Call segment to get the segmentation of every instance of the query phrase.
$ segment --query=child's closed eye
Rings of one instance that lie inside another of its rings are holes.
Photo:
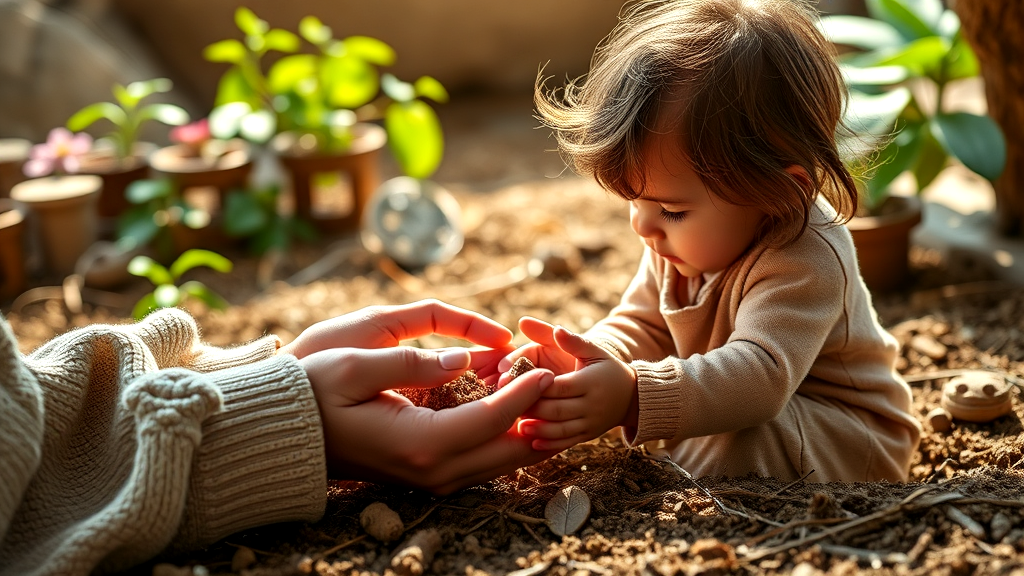
[[[678,222],[683,220],[688,212],[689,211],[672,211],[665,209],[663,206],[660,213],[661,217],[667,221],[672,222]]]

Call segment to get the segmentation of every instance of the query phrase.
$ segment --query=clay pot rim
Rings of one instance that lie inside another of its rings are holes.
[[[100,176],[87,174],[74,174],[72,175],[49,176],[27,180],[16,185],[11,191],[11,199],[18,203],[39,207],[44,206],[57,206],[65,203],[72,204],[83,201],[92,196],[98,197],[102,189],[103,182]],[[63,188],[55,191],[52,184],[64,182]],[[78,185],[69,187],[68,182]]]
[[[0,138],[0,163],[22,162],[28,159],[33,145],[28,139],[20,138]]]
[[[99,175],[128,172],[148,166],[148,159],[157,149],[157,145],[149,142],[138,142],[134,145],[132,156],[122,159],[118,158],[112,148],[95,148],[82,156],[80,174],[90,174]]]
[[[888,200],[898,202],[901,209],[883,215],[873,216],[855,216],[845,225],[852,230],[863,230],[902,224],[910,228],[921,222],[922,214],[922,202],[917,196],[906,196],[892,195]]]
[[[24,221],[28,212],[16,202],[9,198],[0,198],[0,229],[13,227]]]
[[[236,169],[250,163],[252,158],[251,146],[243,140],[239,139],[227,140],[228,150],[212,163],[201,157],[191,156],[187,145],[178,144],[160,148],[149,155],[148,159],[150,167],[157,171],[170,174],[177,173],[196,173]]]
[[[340,156],[354,156],[381,149],[387,143],[387,133],[384,128],[376,124],[365,122],[359,122],[352,126],[353,134],[353,139],[349,149],[341,152],[331,153],[324,153],[317,150],[305,150],[298,147],[298,131],[289,131],[278,134],[271,140],[271,148],[281,157],[292,159],[305,159],[326,158]]]

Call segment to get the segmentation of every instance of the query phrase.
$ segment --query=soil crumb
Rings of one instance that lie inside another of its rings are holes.
[[[483,398],[491,394],[494,390],[483,380],[479,378],[474,370],[470,369],[455,380],[433,388],[407,388],[395,389],[398,393],[406,397],[417,406],[440,410],[457,406]]]

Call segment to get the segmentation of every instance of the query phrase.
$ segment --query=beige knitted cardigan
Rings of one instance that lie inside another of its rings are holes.
[[[0,575],[43,574],[72,575],[123,569],[152,558],[160,552],[202,546],[241,529],[279,521],[316,520],[322,515],[326,500],[326,468],[319,412],[306,375],[293,356],[274,356],[279,341],[272,335],[236,348],[222,349],[201,344],[196,322],[182,310],[162,310],[133,325],[92,325],[57,337],[25,357],[20,354],[8,324],[0,317]]]

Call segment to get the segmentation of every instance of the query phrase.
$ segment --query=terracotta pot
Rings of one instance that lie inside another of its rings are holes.
[[[357,124],[353,129],[353,140],[348,151],[342,154],[323,154],[302,148],[303,139],[291,134],[282,134],[275,138],[273,147],[278,152],[280,160],[291,175],[291,187],[295,210],[295,215],[312,223],[325,233],[333,233],[357,229],[369,199],[380,184],[379,154],[387,139],[385,129],[373,124]],[[327,212],[317,203],[314,192],[314,181],[320,174],[340,173],[343,191],[351,197],[342,199],[349,208],[347,212],[337,213]]]
[[[11,198],[29,210],[42,247],[46,267],[51,272],[63,276],[73,273],[78,259],[97,238],[98,231],[96,209],[103,183],[100,177],[92,175],[73,175],[32,179],[18,184],[11,190]]]
[[[26,179],[22,171],[24,163],[28,159],[32,145],[29,140],[17,138],[0,139],[0,198],[8,197],[11,189],[14,185]]]
[[[133,156],[120,160],[111,149],[95,150],[82,157],[80,173],[102,177],[102,190],[97,206],[98,213],[101,218],[111,220],[115,219],[132,206],[125,197],[125,190],[130,183],[148,177],[150,168],[148,162],[148,156],[157,148],[153,143],[137,143],[133,151]]]
[[[251,149],[248,143],[239,139],[233,139],[222,143],[224,148],[221,154],[209,158],[195,155],[190,147],[180,144],[159,149],[149,156],[149,163],[155,176],[165,176],[176,182],[187,200],[190,188],[211,188],[217,191],[216,205],[212,206],[201,206],[214,214],[220,211],[227,193],[234,189],[246,188],[253,167]]]
[[[891,291],[905,286],[909,279],[909,267],[908,258],[911,230],[921,222],[922,214],[921,201],[916,197],[893,196],[886,200],[879,216],[857,216],[847,223],[855,244],[861,275],[869,289],[877,291]]]
[[[24,246],[25,212],[10,199],[4,198],[0,200],[0,299],[12,298],[24,291],[26,286],[25,257]]]

